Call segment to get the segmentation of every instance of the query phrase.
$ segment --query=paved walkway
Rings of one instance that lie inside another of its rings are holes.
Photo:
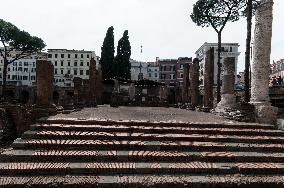
[[[148,121],[152,122],[159,121],[184,122],[189,122],[212,123],[237,123],[209,113],[199,112],[176,108],[149,107],[122,107],[114,108],[107,106],[100,106],[97,108],[86,108],[80,111],[67,114],[61,114],[48,118],[50,119],[71,118],[78,119],[76,118],[85,119],[114,120],[114,121],[123,120],[127,120]]]

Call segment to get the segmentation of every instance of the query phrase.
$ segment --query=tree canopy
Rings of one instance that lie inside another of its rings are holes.
[[[218,64],[217,81],[217,102],[220,102],[221,98],[221,36],[222,32],[226,25],[229,21],[233,22],[238,21],[241,15],[241,11],[246,5],[246,0],[198,0],[193,7],[193,12],[191,15],[191,20],[197,24],[197,26],[206,27],[211,27],[215,30],[218,35],[218,59],[217,66]]]
[[[2,56],[4,60],[3,75],[3,79],[2,96],[5,98],[6,83],[7,69],[8,65],[19,59],[26,58],[24,57],[29,57],[31,54],[39,52],[46,46],[43,40],[42,39],[35,36],[31,36],[28,32],[20,30],[16,26],[9,22],[7,22],[2,19],[0,19],[0,45],[3,47],[0,47],[0,56]],[[13,52],[13,57],[12,55]]]
[[[131,67],[130,63],[131,49],[130,43],[129,41],[128,30],[125,30],[123,36],[118,42],[117,50],[117,54],[115,58],[115,70],[116,76],[122,78],[127,79],[131,79],[131,75],[130,71]]]
[[[104,40],[103,45],[101,49],[101,57],[100,61],[102,73],[103,79],[112,79],[114,75],[113,71],[114,59],[115,48],[114,47],[114,30],[113,26],[112,26],[108,28],[105,39]]]
[[[245,5],[245,0],[199,0],[194,4],[193,9],[193,13],[191,14],[191,18],[193,22],[194,22],[199,26],[203,27],[207,27],[211,26],[216,32],[222,31],[224,28],[227,22],[233,22],[239,20],[241,12],[240,10],[242,10]]]
[[[19,29],[14,25],[1,19],[0,20],[0,36],[1,44],[4,48],[0,48],[0,54],[4,59],[5,60],[8,55],[9,54],[13,51],[16,51],[20,53],[17,53],[15,58],[8,61],[6,63],[10,64],[12,62],[30,55],[31,54],[37,52],[39,52],[46,46],[43,40],[35,36],[31,36],[28,32],[24,31],[22,31]]]

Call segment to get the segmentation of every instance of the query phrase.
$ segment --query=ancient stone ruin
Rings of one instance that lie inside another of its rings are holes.
[[[194,108],[198,106],[199,102],[199,62],[198,58],[195,58],[193,61],[193,62],[190,74],[191,81],[190,86],[191,103],[192,108]]]
[[[261,3],[257,9],[255,17],[255,24],[254,43],[253,50],[254,48],[253,62],[251,68],[251,102],[255,107],[256,121],[260,123],[275,123],[278,109],[271,106],[269,98],[269,87],[270,65],[271,43],[272,34],[273,6],[273,0],[262,0]]]

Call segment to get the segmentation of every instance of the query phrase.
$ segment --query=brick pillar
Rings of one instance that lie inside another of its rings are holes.
[[[262,0],[256,12],[255,20],[255,36],[253,50],[254,53],[252,66],[251,70],[252,74],[251,83],[251,102],[255,107],[256,121],[260,123],[275,123],[278,109],[274,107],[272,107],[269,101],[269,87],[270,65],[271,44],[272,32],[273,10],[273,0]]]
[[[190,86],[191,102],[191,106],[194,108],[198,106],[199,102],[199,62],[198,58],[195,58],[192,65],[190,74],[191,82]]]
[[[182,97],[182,102],[184,103],[188,103],[189,101],[189,95],[188,97],[189,89],[189,64],[184,64],[183,67],[183,82]]]
[[[204,109],[212,109],[213,107],[214,96],[213,95],[214,74],[214,48],[209,48],[211,49],[206,52],[205,66],[204,64],[204,105]]]
[[[236,99],[234,90],[235,78],[235,58],[233,57],[228,57],[224,59],[223,68],[223,77],[222,82],[221,97],[221,101],[218,103],[217,108],[227,107],[232,108],[236,106]]]
[[[37,67],[36,71],[37,79],[37,105],[41,107],[47,107],[52,106],[53,102],[53,88],[54,72],[54,68],[50,61],[42,60],[37,60]]]
[[[89,100],[90,104],[95,105],[96,105],[96,81],[97,77],[96,62],[94,58],[92,57],[90,61],[89,72]]]

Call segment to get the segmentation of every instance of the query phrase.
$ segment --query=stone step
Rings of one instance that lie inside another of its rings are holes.
[[[155,174],[164,175],[184,175],[191,174],[189,175],[212,174],[216,175],[219,174],[226,174],[230,175],[233,174],[256,175],[270,175],[274,174],[279,175],[284,175],[284,167],[283,163],[213,163],[194,161],[195,162],[179,163],[178,162],[172,163],[149,163],[119,162],[90,162],[92,163],[84,162],[79,163],[61,162],[26,162],[4,163],[0,163],[0,174],[5,176],[26,175],[54,175],[52,174],[61,175],[90,175],[94,174],[99,175],[122,175],[120,174],[131,175],[136,174],[143,175],[147,174],[151,175]]]
[[[237,143],[208,142],[201,142],[193,141],[195,142],[181,141],[145,141],[113,140],[66,140],[44,139],[16,139],[12,145],[13,149],[64,149],[91,150],[156,150],[171,151],[169,150],[178,151],[229,151],[252,152],[284,152],[284,144],[259,144]]]
[[[221,135],[199,134],[171,134],[167,133],[161,134],[155,134],[139,132],[118,132],[114,133],[106,132],[82,131],[26,131],[22,136],[23,139],[71,139],[78,140],[76,139],[84,140],[88,140],[92,139],[97,140],[140,140],[163,141],[190,141],[213,142],[221,142],[244,143],[277,143],[284,144],[284,137],[274,136],[253,136],[255,137],[247,136]]]
[[[69,118],[65,118],[63,119],[44,119],[38,120],[39,125],[40,124],[50,124],[83,125],[117,125],[140,126],[156,126],[165,127],[169,126],[180,127],[186,127],[207,128],[225,128],[246,129],[277,129],[274,125],[270,125],[253,123],[246,123],[244,124],[240,122],[222,123],[208,122],[210,123],[190,122],[183,122],[171,121],[165,122],[161,121],[157,122],[142,121],[120,120],[122,121],[104,120],[85,119],[83,118],[77,119],[72,118],[68,119]]]
[[[91,162],[95,161],[99,162],[109,162],[113,161],[120,162],[187,162],[197,161],[206,162],[220,162],[224,163],[233,162],[264,162],[268,163],[272,162],[277,163],[284,163],[284,153],[269,153],[247,152],[199,152],[157,151],[104,151],[100,150],[96,151],[84,150],[12,150],[4,152],[0,155],[0,161],[3,162],[51,162],[49,161],[64,162],[68,161],[71,162],[80,162],[83,158],[85,162]]]
[[[128,187],[143,188],[154,188],[152,187],[161,188],[182,188],[186,187],[199,188],[211,188],[216,187],[231,188],[235,188],[239,187],[244,188],[257,188],[261,187],[270,188],[283,188],[284,180],[282,175],[267,176],[259,175],[250,176],[240,175],[210,175],[206,176],[188,175],[170,175],[172,176],[164,175],[130,175],[108,176],[87,175],[76,176],[72,175],[46,176],[35,175],[33,176],[0,176],[0,187],[25,187],[29,186],[42,188],[43,187],[65,187],[80,188],[84,187],[101,188],[107,188],[111,187],[122,188]]]
[[[105,132],[131,132],[154,133],[158,133],[163,134],[161,133],[180,134],[201,134],[236,135],[259,136],[280,136],[278,137],[284,136],[284,131],[279,130],[259,129],[246,129],[224,128],[207,128],[185,127],[179,127],[169,126],[165,127],[153,126],[145,126],[111,125],[73,125],[51,124],[37,124],[30,127],[34,130],[47,131],[82,131]]]

